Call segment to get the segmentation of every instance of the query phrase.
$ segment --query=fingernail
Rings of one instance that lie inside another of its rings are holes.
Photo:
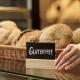
[[[65,70],[69,70],[69,68],[65,67]]]

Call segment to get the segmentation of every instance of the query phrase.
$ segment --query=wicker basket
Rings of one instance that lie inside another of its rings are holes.
[[[19,47],[21,48],[13,46],[0,45],[0,58],[11,59],[15,60],[19,60],[24,61],[26,58],[26,48]]]
[[[20,47],[10,46],[4,45],[0,45],[0,58],[8,59],[17,60],[25,61],[26,59],[27,54],[26,53],[26,48]],[[56,59],[59,54],[63,49],[60,49],[55,51],[56,55],[55,54],[56,57]]]

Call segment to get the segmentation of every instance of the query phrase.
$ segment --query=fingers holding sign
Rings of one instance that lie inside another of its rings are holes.
[[[68,70],[74,67],[78,64],[80,63],[80,44],[75,44],[77,45],[73,44],[68,45],[63,51],[62,51],[58,57],[55,62],[56,69],[60,71],[66,69],[64,70]]]

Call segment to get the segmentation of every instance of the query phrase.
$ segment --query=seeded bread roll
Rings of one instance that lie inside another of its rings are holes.
[[[64,48],[71,42],[72,36],[73,35],[72,31],[69,26],[68,26],[64,24],[58,23],[60,24],[55,24],[51,26],[44,31],[39,38],[39,42],[51,43],[55,43],[55,45],[56,49],[60,49]]]
[[[39,42],[40,31],[39,30],[35,30],[30,29],[22,31],[22,33],[14,40],[13,44],[16,46],[21,47],[25,47],[26,46],[26,42]]]

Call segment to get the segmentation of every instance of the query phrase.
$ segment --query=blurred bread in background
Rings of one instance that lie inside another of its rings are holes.
[[[59,1],[54,1],[56,2],[53,2],[47,10],[46,14],[45,17],[46,15],[46,20],[51,23],[54,22],[56,22],[59,16],[60,16],[60,12],[59,9],[60,11]]]
[[[78,22],[76,23],[80,22],[80,4],[78,0],[74,0],[70,3],[69,4],[66,8],[67,9],[63,10],[63,13],[62,11],[60,18],[59,16],[59,21],[57,22],[70,23]],[[66,1],[67,0],[65,0],[65,1]],[[61,7],[62,7],[62,6],[61,5]]]
[[[53,1],[48,9],[47,8],[46,15],[46,20],[47,22],[52,24],[53,23],[59,23],[57,22],[66,23],[80,23],[80,4],[79,0],[55,0],[55,3],[54,0]]]
[[[16,23],[12,21],[7,20],[5,21],[1,21],[0,24],[0,44],[10,45],[12,41],[15,37],[21,33],[21,31],[18,27]]]
[[[72,3],[74,0],[58,0],[61,1],[59,3],[59,5],[61,9],[61,11],[65,11]],[[57,1],[57,0],[56,0],[56,1]]]

